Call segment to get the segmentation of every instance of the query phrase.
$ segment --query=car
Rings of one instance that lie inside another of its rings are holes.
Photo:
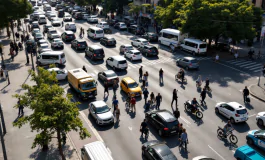
[[[237,148],[234,154],[235,159],[238,160],[264,160],[265,158],[265,157],[254,149],[247,145],[243,145],[245,146],[241,146]]]
[[[53,34],[51,34],[50,39],[51,40],[58,38],[61,38],[59,34],[57,33]]]
[[[39,40],[44,38],[42,34],[43,33],[36,33],[34,36],[35,41],[38,42]]]
[[[97,24],[96,27],[100,28],[105,29],[109,28],[109,26],[107,22],[101,22]]]
[[[265,151],[265,130],[250,130],[252,131],[248,131],[247,137],[246,135],[247,142],[249,145],[253,145],[257,146],[263,150]]]
[[[92,45],[88,47],[85,49],[85,55],[87,56],[92,60],[104,60],[105,56],[105,54],[103,48],[97,45]]]
[[[148,40],[149,42],[154,41],[152,42],[157,42],[158,40],[158,35],[156,33],[152,32],[148,32],[142,35],[143,38]]]
[[[74,16],[77,11],[78,13],[78,10],[72,10],[70,14],[73,16]]]
[[[52,13],[48,15],[48,20],[50,20],[51,22],[52,18],[56,18],[57,17],[55,13]]]
[[[125,70],[129,67],[128,66],[127,62],[125,58],[121,56],[112,56],[108,58],[107,57],[106,64],[106,65],[112,67],[114,71],[115,70],[117,69],[121,70]]]
[[[112,37],[107,36],[105,37],[104,37],[100,39],[100,43],[105,45],[106,46],[115,46],[116,44],[116,40]]]
[[[215,159],[207,157],[208,156],[198,156],[196,157],[195,157],[191,160],[215,160]]]
[[[265,126],[265,112],[259,112],[256,117],[257,124],[261,126]]]
[[[72,16],[69,14],[65,14],[63,18],[63,21],[66,22],[72,22]]]
[[[180,58],[176,60],[176,65],[179,66],[183,67],[187,70],[192,69],[199,69],[199,63],[197,59],[192,57],[182,57],[184,58]]]
[[[61,35],[63,41],[67,41],[65,42],[71,41],[76,39],[75,34],[71,31],[64,31]]]
[[[47,35],[48,39],[53,39],[52,36],[52,34],[57,34],[57,31],[53,28],[49,28],[47,32]]]
[[[99,72],[98,75],[98,80],[100,80],[104,82],[105,84],[105,81],[108,85],[112,85],[114,82],[115,79],[118,83],[119,82],[119,78],[116,73],[112,70],[107,70],[105,71]]]
[[[72,41],[71,42],[71,48],[74,48],[76,50],[85,50],[87,46],[87,44],[85,40],[81,39],[76,39]]]
[[[45,49],[49,49],[49,45],[45,43],[44,44],[40,44],[40,46],[38,48],[38,53],[44,52],[42,51]]]
[[[94,23],[98,23],[98,20],[97,15],[92,15],[87,17],[87,22]]]
[[[138,46],[138,50],[142,53],[140,54],[147,56],[145,57],[152,56],[158,56],[159,53],[157,48],[155,46],[151,45],[143,45],[139,47]]]
[[[47,70],[50,72],[54,72],[53,71],[56,73],[56,77],[58,81],[63,80],[67,80],[68,71],[65,69],[55,68],[51,68]]]
[[[47,33],[49,28],[53,28],[54,27],[50,24],[45,24],[43,27],[44,32]]]
[[[40,44],[48,44],[48,41],[44,39],[40,39],[37,43],[38,46],[40,46]]]
[[[66,32],[68,30],[75,32],[76,32],[76,27],[75,23],[71,22],[65,24],[65,28]]]
[[[229,51],[230,50],[230,46],[228,42],[216,42],[218,43],[214,46],[217,50],[224,51]]]
[[[127,25],[123,22],[119,22],[115,24],[114,27],[115,29],[122,30],[127,30]]]
[[[42,1],[38,1],[37,4],[38,6],[42,6]]]
[[[33,8],[32,6],[33,11],[35,11],[39,10],[39,7],[38,6],[34,6]]]
[[[51,48],[53,49],[57,48],[64,49],[64,45],[62,40],[60,38],[56,38],[52,40],[51,44]]]
[[[154,110],[147,112],[146,111],[145,118],[149,124],[151,124],[158,132],[159,136],[169,136],[178,134],[178,129],[179,123],[178,121],[173,114],[169,111],[165,109],[161,110]]]
[[[59,19],[53,19],[52,22],[52,26],[55,27],[60,27],[61,25],[61,23]]]
[[[89,110],[89,114],[95,119],[97,124],[99,125],[103,125],[112,124],[114,123],[114,117],[110,107],[108,107],[108,106],[104,101],[100,100],[100,101],[91,102],[89,105],[88,110]]]
[[[51,15],[52,11],[45,11],[45,16],[48,17],[49,15],[50,13]]]
[[[141,87],[139,85],[133,78],[129,77],[125,77],[121,80],[120,84],[121,90],[125,92],[127,96],[128,93],[130,93],[131,96],[137,96],[141,97],[142,93]]]
[[[64,17],[65,12],[64,11],[63,9],[60,9],[58,12],[57,16],[60,17]]]
[[[165,143],[166,142],[161,142],[157,140],[150,140],[152,141],[145,142],[142,146],[142,154],[144,158],[144,159],[153,160],[177,160],[176,156],[173,153],[170,149]]]
[[[108,21],[108,23],[110,26],[114,26],[115,24],[119,22],[120,21],[116,19],[112,19]]]
[[[38,21],[34,21],[33,23],[32,21],[31,28],[32,29],[36,28],[40,29]]]
[[[39,28],[34,28],[32,31],[32,36],[34,37],[36,33],[41,33]]]
[[[83,16],[81,12],[77,12],[72,16],[77,20],[82,20],[83,18]]]
[[[231,122],[231,123],[246,122],[248,119],[248,113],[246,108],[242,105],[236,102],[227,102],[229,103],[223,102],[219,102],[221,103],[217,103],[215,109],[216,113],[219,113],[223,115],[228,118]]]
[[[128,44],[123,44],[125,45],[121,45],[119,51],[120,49],[120,53],[125,53],[126,51],[133,50],[134,49],[132,45]]]
[[[130,25],[129,29],[128,27],[128,32],[129,32],[136,35],[143,35],[145,33],[145,29],[142,27],[140,27],[136,25]]]
[[[136,38],[138,39],[133,40],[131,43],[132,46],[139,47],[144,45],[148,45],[149,43],[146,39],[140,38]]]
[[[124,56],[132,61],[138,60],[142,60],[142,55],[140,51],[135,49],[134,50],[130,50],[124,53]]]
[[[82,18],[83,20],[87,20],[87,19],[89,15],[90,14],[82,14]]]

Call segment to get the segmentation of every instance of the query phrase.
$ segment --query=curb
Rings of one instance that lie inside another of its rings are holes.
[[[265,99],[261,98],[258,96],[257,96],[252,92],[251,91],[250,87],[255,85],[257,84],[253,84],[248,87],[249,89],[250,94],[257,99],[259,99],[261,101],[265,102]]]

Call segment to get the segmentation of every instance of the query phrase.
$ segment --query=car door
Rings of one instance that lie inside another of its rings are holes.
[[[219,113],[225,116],[226,116],[225,113],[226,115],[225,109],[226,111],[226,104],[221,104],[218,109],[219,109]]]
[[[259,136],[257,137],[258,141],[257,139],[257,145],[262,148],[265,149],[265,137],[263,136]]]
[[[96,118],[96,112],[95,108],[93,104],[90,104],[90,112],[93,117]]]
[[[62,76],[62,72],[59,70],[55,72],[57,73],[56,77],[58,80],[62,80],[63,79]]]
[[[230,113],[229,115],[230,111],[231,113],[230,109],[231,107],[229,105],[225,104],[221,105],[223,106],[223,112],[222,112],[225,117],[229,118]]]
[[[232,107],[228,105],[226,107],[226,112],[227,118],[234,117],[235,111],[236,110]]]

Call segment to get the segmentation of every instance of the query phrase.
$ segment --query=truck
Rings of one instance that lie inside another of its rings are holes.
[[[238,148],[237,149],[234,154],[234,157],[238,160],[264,160],[265,158],[264,156],[263,156],[255,150],[249,146],[247,145],[243,145],[245,146],[242,146]]]
[[[78,98],[82,99],[83,100],[90,98],[94,98],[97,94],[97,83],[95,80],[95,79],[82,69],[80,68],[76,68],[78,69],[73,69],[68,71],[68,83],[71,89],[75,90],[77,92]]]

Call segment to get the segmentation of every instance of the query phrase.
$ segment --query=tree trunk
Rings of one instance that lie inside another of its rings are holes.
[[[96,12],[96,8],[98,8],[96,6],[98,5],[94,4],[92,5],[93,7],[93,12]]]
[[[211,47],[212,38],[207,39],[209,40],[208,44],[208,48],[212,48]]]
[[[216,46],[219,40],[219,35],[216,35],[215,38],[215,44]]]
[[[62,158],[62,160],[66,160],[65,156],[64,156],[61,142],[61,132],[58,128],[57,133],[58,144],[59,152]]]

